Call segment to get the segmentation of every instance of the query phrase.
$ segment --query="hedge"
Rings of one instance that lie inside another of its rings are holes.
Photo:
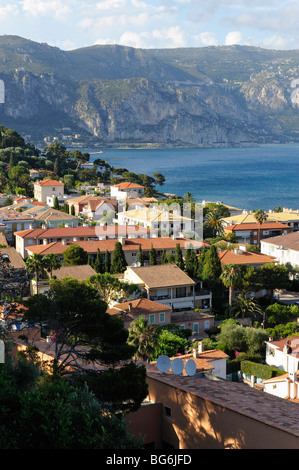
[[[264,380],[281,375],[285,374],[285,371],[272,367],[262,364],[249,361],[242,361],[241,364],[241,371],[246,375],[252,375]]]

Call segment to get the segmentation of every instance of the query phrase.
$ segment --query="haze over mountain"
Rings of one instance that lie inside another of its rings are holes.
[[[299,141],[299,106],[296,99],[296,81],[299,77],[299,50],[285,51],[262,49],[245,46],[226,46],[172,49],[137,49],[116,45],[94,46],[68,51],[15,36],[0,36],[0,78],[5,82],[5,103],[0,104],[0,124],[14,129],[23,134],[30,134],[33,140],[40,140],[46,135],[56,135],[58,129],[69,127],[74,132],[96,136],[98,141],[106,145],[121,143],[152,143],[191,146],[239,145],[250,142]]]

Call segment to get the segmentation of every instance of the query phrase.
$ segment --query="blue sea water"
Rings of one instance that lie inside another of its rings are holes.
[[[166,179],[166,184],[160,189],[164,192],[182,195],[190,191],[197,202],[201,202],[205,199],[211,201],[221,201],[226,204],[243,209],[252,210],[262,209],[267,211],[278,206],[299,209],[299,193],[298,188],[299,166],[299,144],[273,144],[247,148],[199,149],[103,149],[103,154],[92,155],[98,149],[83,149],[92,153],[90,161],[100,157],[116,168],[120,167],[136,173],[143,173],[151,176],[156,172],[162,173]]]

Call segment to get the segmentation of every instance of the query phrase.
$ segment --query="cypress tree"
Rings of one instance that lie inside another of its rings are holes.
[[[103,266],[101,254],[99,249],[97,249],[97,253],[96,258],[93,264],[93,269],[98,273],[103,273]]]
[[[166,264],[168,263],[167,256],[165,249],[162,251],[161,264]]]
[[[108,250],[108,248],[105,253],[104,269],[106,273],[110,273],[111,269],[111,265],[110,254]]]
[[[56,210],[59,210],[59,205],[57,196],[55,196],[53,208]]]
[[[127,264],[121,243],[117,241],[115,244],[115,246],[114,250],[112,254],[111,265],[111,271],[110,269],[111,274],[123,273],[126,270]]]
[[[144,259],[143,252],[141,246],[141,244],[139,244],[139,246],[137,256],[137,261],[141,264],[139,265],[144,266]]]
[[[185,256],[185,271],[189,276],[193,277],[197,277],[198,266],[198,262],[196,254],[194,249],[189,247],[186,251]]]
[[[75,209],[73,204],[72,203],[70,210],[71,215],[75,216]]]
[[[181,251],[180,245],[181,244],[177,243],[175,251],[175,263],[179,268],[183,270],[184,268],[184,263],[182,253],[182,249]]]
[[[149,252],[149,265],[152,266],[157,264],[156,254],[156,250],[154,249],[152,244],[151,243],[151,248]]]

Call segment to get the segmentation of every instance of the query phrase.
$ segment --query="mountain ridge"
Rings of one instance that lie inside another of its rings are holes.
[[[157,49],[140,49],[117,45],[94,45],[68,51],[17,36],[0,36],[0,78],[5,82],[5,103],[0,104],[1,124],[15,129],[23,134],[30,134],[35,141],[41,139],[46,135],[54,135],[58,128],[68,127],[74,132],[92,136],[105,145],[120,143],[142,144],[151,142],[163,145],[203,146],[238,145],[251,143],[299,141],[298,103],[292,102],[292,82],[299,77],[299,50],[281,51],[256,48],[249,46],[213,46],[201,48]]]

